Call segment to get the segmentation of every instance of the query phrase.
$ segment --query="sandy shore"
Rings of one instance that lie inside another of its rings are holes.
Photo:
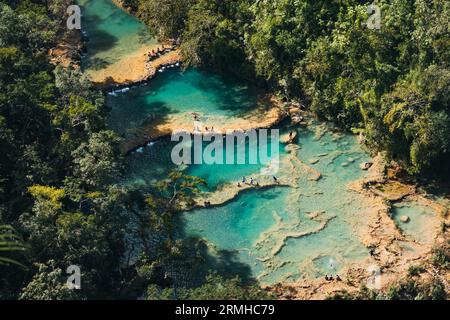
[[[181,61],[181,55],[179,50],[174,50],[148,63],[147,62],[148,58],[147,53],[158,48],[162,48],[160,44],[154,45],[144,45],[136,52],[125,57],[116,63],[110,65],[100,70],[88,70],[87,72],[94,84],[100,87],[107,87],[117,85],[130,85],[134,83],[143,81],[153,77],[156,73],[158,68],[162,65],[169,64],[173,64]]]

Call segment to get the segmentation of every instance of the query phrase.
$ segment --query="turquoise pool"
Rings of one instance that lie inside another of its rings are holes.
[[[81,6],[82,22],[82,28],[89,40],[87,44],[89,56],[83,62],[85,68],[92,69],[101,69],[120,60],[121,58],[130,54],[136,51],[143,45],[152,44],[156,44],[157,42],[148,30],[148,28],[135,17],[120,9],[109,0],[76,0],[77,4]]]
[[[198,113],[201,117],[201,121],[207,125],[209,117],[216,116],[222,117],[239,116],[257,105],[257,96],[250,87],[231,78],[217,75],[213,73],[193,69],[189,69],[183,72],[178,69],[170,69],[151,80],[149,85],[133,88],[125,94],[120,94],[116,96],[108,96],[108,102],[112,109],[109,120],[112,128],[122,134],[131,128],[142,127],[152,122],[162,123],[168,115],[184,113],[191,117],[191,113]]]

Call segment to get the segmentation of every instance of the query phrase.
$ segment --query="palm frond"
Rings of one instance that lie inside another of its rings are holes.
[[[8,225],[0,225],[0,252],[24,251],[25,249],[22,238],[20,236],[14,229],[14,228]],[[0,265],[16,265],[25,268],[27,268],[22,264],[13,259],[8,258],[0,255]]]

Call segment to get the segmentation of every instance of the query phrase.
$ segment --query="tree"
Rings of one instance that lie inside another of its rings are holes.
[[[83,299],[83,296],[81,295],[79,290],[72,290],[67,285],[67,276],[63,270],[57,267],[55,261],[51,260],[44,264],[40,263],[36,264],[38,270],[29,283],[24,287],[20,296],[20,299],[25,300],[66,300]]]
[[[83,143],[74,151],[72,153],[74,165],[74,176],[81,185],[85,185],[88,187],[100,187],[109,183],[118,177],[121,171],[121,164],[117,160],[119,156],[118,145],[120,140],[116,134],[110,131],[102,131],[97,133],[93,133],[87,142]]]
[[[25,246],[23,245],[23,241],[19,234],[9,225],[0,225],[0,251],[2,254],[0,257],[0,265],[16,265],[21,267],[26,268],[24,265],[13,259],[12,259],[5,255],[6,254],[16,251],[21,251],[25,250]]]
[[[147,23],[160,40],[175,39],[181,36],[182,31],[183,31],[188,11],[192,5],[197,1],[195,0],[187,0],[183,1],[173,0],[140,0],[138,14],[142,17],[143,21]]]

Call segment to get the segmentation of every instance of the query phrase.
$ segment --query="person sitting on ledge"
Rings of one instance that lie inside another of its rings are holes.
[[[242,177],[242,183],[246,183],[246,178],[244,177]]]
[[[241,185],[239,181],[237,184],[237,187],[241,187]]]
[[[193,112],[194,113],[190,113],[192,114],[195,121],[197,121],[199,119],[199,115],[197,113]]]

